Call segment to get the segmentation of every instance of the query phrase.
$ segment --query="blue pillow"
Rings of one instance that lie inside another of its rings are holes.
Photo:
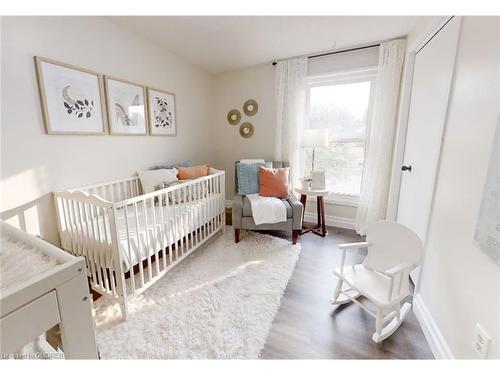
[[[237,166],[238,190],[238,195],[245,195],[259,193],[260,189],[259,172],[259,167],[262,166],[268,168],[272,168],[272,162],[265,162],[263,163],[253,163],[249,164],[245,163],[238,163]]]
[[[191,167],[193,166],[192,162],[188,161],[184,161],[177,163],[173,164],[169,164],[156,166],[151,167],[150,170],[167,169],[171,169],[175,167]]]

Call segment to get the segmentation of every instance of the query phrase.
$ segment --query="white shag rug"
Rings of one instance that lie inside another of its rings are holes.
[[[98,346],[103,359],[121,358],[168,359],[256,359],[263,348],[274,317],[278,310],[281,297],[291,276],[301,249],[301,244],[292,245],[290,241],[253,232],[244,232],[239,243],[235,244],[229,226],[225,235],[217,235],[187,258],[141,295],[133,298],[129,304],[129,321],[122,321],[118,304],[100,298],[95,303],[95,309]]]

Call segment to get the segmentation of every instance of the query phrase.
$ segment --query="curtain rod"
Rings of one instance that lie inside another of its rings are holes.
[[[340,53],[349,52],[359,50],[376,47],[380,46],[380,43],[376,43],[378,44],[373,44],[365,46],[352,48],[336,51],[323,53],[309,56],[306,57],[310,59],[313,58],[321,57]],[[273,66],[277,65],[277,61],[273,61],[272,64]]]

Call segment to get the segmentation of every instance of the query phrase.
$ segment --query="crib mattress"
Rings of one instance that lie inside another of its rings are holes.
[[[213,219],[215,213],[219,210],[213,210],[214,214],[209,218],[207,208],[212,205],[216,205],[222,198],[222,194],[213,194],[208,197],[187,203],[151,206],[148,202],[145,206],[143,202],[137,203],[137,221],[134,206],[128,206],[127,211],[128,221],[125,217],[125,208],[118,210],[116,221],[118,236],[118,246],[122,261],[124,271],[128,271],[131,267],[146,259],[162,249],[177,242],[201,226],[208,220]],[[89,228],[85,225],[80,224],[76,230],[86,235],[77,237],[62,229],[62,239],[63,247],[78,255],[88,254],[89,258],[109,268],[114,268],[113,247],[109,244],[99,240],[97,228]],[[99,229],[103,234],[106,229],[109,236],[111,228],[105,227],[104,222],[100,218],[99,223]],[[156,217],[156,225],[152,219]]]
[[[2,233],[0,236],[0,289],[1,293],[7,289],[26,281],[47,271],[55,267],[59,264],[56,260],[51,258],[37,248],[28,245]]]

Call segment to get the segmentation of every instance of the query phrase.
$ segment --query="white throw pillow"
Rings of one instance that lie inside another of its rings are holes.
[[[155,191],[155,187],[163,183],[169,183],[177,180],[178,171],[174,168],[171,169],[145,170],[137,172],[140,179],[144,194],[145,193],[149,193]]]

